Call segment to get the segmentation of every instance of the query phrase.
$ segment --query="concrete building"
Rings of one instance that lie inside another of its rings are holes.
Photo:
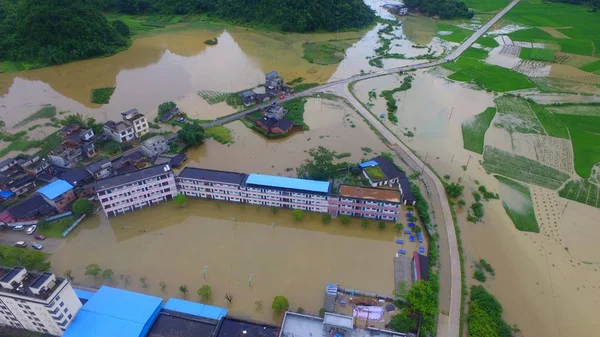
[[[131,211],[171,199],[177,195],[177,189],[173,172],[169,165],[158,165],[127,173],[110,177],[97,181],[95,189],[106,216],[114,216],[129,211]]]
[[[150,138],[143,142],[141,147],[144,154],[149,157],[152,158],[169,151],[170,148],[163,136],[158,135]]]
[[[304,337],[327,336],[360,337],[405,337],[407,334],[368,327],[364,329],[354,326],[354,317],[330,313],[325,313],[324,318],[290,312],[285,313],[280,331],[279,337]]]
[[[243,185],[247,175],[242,173],[213,170],[197,168],[185,167],[180,173],[177,178],[177,185],[180,193],[192,197],[211,199],[236,202],[246,202],[245,198],[242,197]]]
[[[133,127],[134,131],[135,137],[138,138],[149,132],[149,125],[147,119],[143,114],[139,113],[137,109],[132,109],[128,111],[121,112],[122,117],[124,122],[129,125]]]
[[[283,91],[284,87],[283,79],[279,74],[277,71],[273,71],[266,74],[265,75],[265,90],[270,93],[278,93],[282,91]]]
[[[0,173],[2,173],[17,165],[18,164],[16,159],[11,157],[4,160],[0,161]]]
[[[86,171],[90,173],[95,180],[103,179],[111,175],[113,172],[112,162],[108,159],[105,158],[85,166]]]
[[[109,136],[114,140],[120,143],[125,143],[130,141],[135,138],[135,131],[133,126],[128,124],[123,121],[116,122],[109,120],[104,125],[103,129],[105,134]]]
[[[400,194],[397,190],[354,186],[346,185],[340,185],[339,190],[339,195],[336,197],[330,197],[329,201],[330,207],[330,212],[334,215],[344,215],[369,218],[381,220],[396,221],[400,210]]]
[[[74,166],[82,160],[95,156],[96,154],[95,146],[93,140],[95,134],[91,128],[82,128],[78,125],[72,124],[62,128],[63,143],[48,153],[48,159],[55,165],[66,168]]]
[[[38,192],[45,199],[47,203],[54,207],[59,213],[68,210],[71,203],[75,201],[76,197],[72,185],[65,181],[60,179],[58,179],[39,189]]]
[[[48,272],[42,273],[27,272],[27,270],[21,267],[10,268],[0,267],[0,324],[42,333],[61,336],[75,317],[82,305],[67,279],[57,277],[53,274]]]
[[[386,185],[391,186],[397,184],[401,195],[401,203],[404,205],[415,205],[416,201],[411,192],[410,183],[405,173],[401,170],[392,162],[387,158],[383,156],[378,156],[369,161],[358,164],[360,169],[361,169],[363,174],[368,180],[372,187],[382,186]]]

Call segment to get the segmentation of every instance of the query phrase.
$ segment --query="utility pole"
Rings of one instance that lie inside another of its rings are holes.
[[[454,110],[454,108],[453,106],[451,112],[449,116],[449,120],[450,120]]]
[[[465,172],[466,170],[467,169],[470,162],[470,160],[472,156],[470,154],[466,165],[465,166]]]
[[[428,155],[428,152],[427,152],[425,157],[422,169],[421,176],[423,175],[426,164],[427,159]]]

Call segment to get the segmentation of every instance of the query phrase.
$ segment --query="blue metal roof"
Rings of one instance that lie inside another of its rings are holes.
[[[142,337],[146,335],[159,314],[162,304],[162,299],[157,297],[147,295],[114,288],[102,286],[87,302],[79,311],[62,336],[67,337]]]
[[[165,305],[164,309],[182,313],[216,320],[219,320],[227,314],[228,310],[224,308],[197,303],[173,298],[170,298]]]
[[[73,189],[73,186],[64,180],[58,179],[47,185],[39,189],[38,192],[48,198],[52,200],[70,190]]]
[[[268,187],[282,188],[323,193],[328,193],[330,186],[330,182],[294,178],[275,176],[256,174],[250,174],[246,180],[246,184],[260,185]]]
[[[80,289],[74,288],[74,290],[76,294],[79,299],[88,300],[88,301],[97,293],[89,291]]]
[[[0,197],[7,199],[13,196],[14,194],[13,192],[9,191],[0,191]]]
[[[379,164],[376,161],[372,160],[365,162],[359,164],[359,167],[363,168],[367,167],[376,166]]]

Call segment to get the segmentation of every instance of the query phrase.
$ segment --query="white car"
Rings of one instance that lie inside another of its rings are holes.
[[[26,242],[24,241],[17,241],[14,245],[14,246],[24,248],[22,247],[26,247]]]
[[[30,235],[34,233],[36,231],[37,227],[36,225],[33,225],[29,227],[26,232],[29,236]]]
[[[26,228],[24,226],[20,225],[13,227],[13,231],[22,231]]]

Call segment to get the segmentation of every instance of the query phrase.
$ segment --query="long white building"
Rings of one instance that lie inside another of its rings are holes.
[[[29,272],[21,267],[10,268],[0,267],[0,325],[9,326],[49,334],[61,336],[82,306],[81,302],[73,290],[69,281],[64,278],[60,278],[49,272],[41,273]]]

